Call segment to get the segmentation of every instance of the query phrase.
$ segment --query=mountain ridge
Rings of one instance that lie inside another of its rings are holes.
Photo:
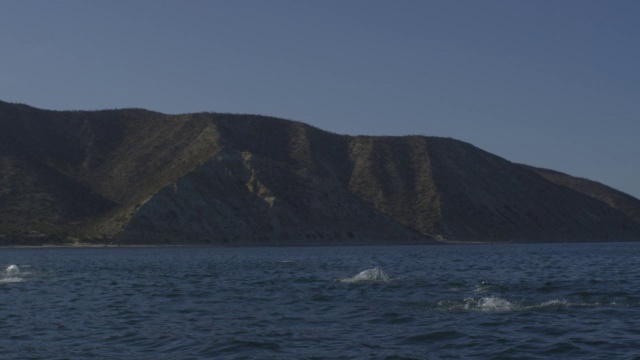
[[[264,116],[209,113],[168,115],[141,109],[85,111],[50,111],[19,104],[0,103],[0,233],[7,243],[44,239],[65,243],[76,241],[151,244],[288,245],[394,243],[436,243],[444,241],[578,241],[640,240],[640,200],[610,188],[553,171],[515,164],[457,139],[421,136],[351,136],[334,134],[300,122]]]

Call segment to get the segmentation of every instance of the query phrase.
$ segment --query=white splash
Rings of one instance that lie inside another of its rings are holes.
[[[616,303],[603,304],[597,303],[575,303],[562,299],[554,299],[532,304],[526,304],[519,302],[513,302],[500,297],[490,296],[492,297],[470,298],[465,298],[462,302],[458,301],[453,301],[445,300],[437,302],[437,309],[444,311],[457,311],[480,312],[490,313],[513,312],[544,311],[576,307],[613,306],[617,306]]]
[[[479,300],[477,304],[478,310],[485,312],[505,312],[510,311],[514,309],[514,305],[510,302],[508,300],[497,297],[484,297]]]
[[[488,312],[507,312],[516,310],[516,306],[508,300],[498,297],[483,297],[478,299],[474,298],[466,298],[461,306],[454,303],[444,302],[440,302],[439,306],[443,307],[447,310],[461,310],[465,311]]]
[[[17,265],[13,264],[11,264],[5,269],[5,273],[8,274],[12,275],[19,274],[20,272],[20,270]]]
[[[365,270],[352,277],[342,279],[339,281],[348,283],[361,282],[386,282],[391,280],[387,274],[384,271],[377,267]]]
[[[24,280],[18,275],[20,274],[20,270],[18,266],[14,264],[10,264],[5,270],[4,273],[0,278],[0,283],[14,283],[21,282]]]

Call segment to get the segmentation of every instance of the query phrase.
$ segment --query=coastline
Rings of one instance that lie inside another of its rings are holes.
[[[476,241],[446,240],[428,243],[411,243],[403,242],[391,243],[387,242],[383,243],[378,242],[364,243],[360,242],[356,243],[314,243],[310,244],[292,243],[267,244],[251,243],[238,244],[234,245],[226,244],[210,244],[196,243],[174,244],[122,244],[110,243],[106,244],[96,243],[91,243],[55,244],[50,243],[36,244],[6,244],[0,245],[0,250],[5,249],[116,249],[120,248],[124,249],[131,248],[191,248],[195,247],[204,248],[272,248],[295,247],[366,247],[370,246],[374,247],[397,246],[448,246],[471,245],[479,246],[486,245],[512,245],[535,244],[583,244],[606,243],[627,243],[640,242],[640,240],[618,239],[599,239],[597,240],[586,240],[580,241],[572,240],[556,241],[558,240],[536,241]]]

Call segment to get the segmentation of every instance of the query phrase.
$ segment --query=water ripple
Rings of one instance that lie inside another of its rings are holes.
[[[640,244],[547,245],[508,246],[284,248],[246,248],[36,249],[4,250],[1,256],[0,290],[0,351],[6,359],[46,358],[193,359],[223,358],[314,359],[526,358],[578,358],[585,359],[632,358],[636,353],[640,312],[640,274],[633,256]]]

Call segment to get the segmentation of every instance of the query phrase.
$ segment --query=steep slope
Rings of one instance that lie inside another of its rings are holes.
[[[602,204],[588,196],[557,186],[535,172],[462,142],[449,138],[415,137],[357,137],[352,139],[352,158],[355,165],[349,186],[351,190],[380,211],[392,217],[404,225],[425,234],[452,240],[471,241],[529,241],[627,239],[638,239],[640,221],[631,221],[619,207],[621,203]],[[640,206],[635,203],[627,208],[638,210]],[[603,193],[612,194],[604,189]]]
[[[544,177],[546,179],[556,184],[563,186],[601,201],[609,206],[618,210],[634,221],[640,224],[640,200],[600,183],[586,179],[572,176],[553,170],[539,168],[523,165]]]
[[[110,236],[122,230],[137,205],[155,193],[167,183],[186,173],[205,161],[218,150],[215,131],[208,121],[203,121],[196,115],[168,116],[143,110],[73,111],[66,112],[40,110],[24,105],[0,103],[0,132],[6,150],[20,155],[20,166],[40,170],[30,173],[31,182],[50,186],[55,183],[54,179],[74,185],[69,188],[82,189],[96,195],[97,202],[83,206],[71,205],[83,214],[82,230],[88,236]],[[84,204],[92,199],[83,193],[72,190]],[[73,220],[65,216],[61,216],[69,225]],[[20,174],[15,171],[6,169],[14,177]],[[7,184],[3,188],[13,192],[11,185]],[[0,210],[11,211],[0,203]],[[31,218],[24,219],[33,222]]]
[[[216,150],[216,134],[212,132],[207,121],[201,121],[197,115],[169,116],[142,110],[73,111],[67,112],[41,110],[22,105],[0,104],[0,131],[13,142],[13,146],[32,158],[81,183],[86,184],[107,199],[119,203],[125,202],[145,191],[157,179],[157,175],[172,175],[184,173],[211,156]]]
[[[443,230],[444,236],[461,239],[503,239],[535,241],[570,240],[637,239],[640,224],[629,219],[618,210],[593,199],[550,182],[535,172],[462,142],[448,139],[433,139],[430,149],[435,185],[440,195],[441,212],[446,226]]]
[[[351,167],[348,156],[348,137],[331,134],[301,123],[272,118],[253,116],[226,116],[212,121],[220,135],[222,151],[198,168],[164,188],[141,207],[121,236],[122,241],[135,242],[141,239],[153,239],[154,234],[161,234],[164,242],[186,241],[231,244],[328,244],[351,243],[406,243],[431,242],[429,238],[399,224],[391,217],[379,212],[350,191],[344,184],[350,179]]]
[[[0,217],[2,221],[1,226],[7,230],[18,231],[23,228],[30,225],[34,231],[48,231],[51,225],[61,225],[86,221],[89,215],[108,211],[113,208],[113,204],[79,183],[72,180],[62,175],[53,169],[32,158],[27,154],[18,151],[10,139],[0,135],[0,191]]]
[[[394,243],[431,243],[434,239],[460,241],[541,241],[640,240],[639,201],[605,186],[579,186],[587,181],[511,163],[458,140],[418,136],[395,137],[345,136],[322,131],[302,123],[263,116],[215,114],[166,115],[139,109],[92,111],[46,111],[23,105],[0,103],[0,236],[35,232],[64,239],[78,238],[122,243],[297,244]]]
[[[247,152],[225,151],[188,174],[162,189],[139,209],[119,239],[125,243],[154,242],[179,243],[258,244],[262,245],[289,244],[393,243],[413,243],[429,241],[425,237],[397,223],[391,218],[379,213],[348,191],[332,177],[321,177],[304,169],[295,169],[287,164]]]
[[[348,188],[352,192],[373,206],[379,211],[392,217],[405,226],[416,230],[423,234],[435,236],[442,235],[442,215],[440,209],[440,196],[433,180],[432,163],[427,144],[434,140],[424,137],[373,137],[359,136],[349,139],[349,159],[353,165],[349,175]]]

